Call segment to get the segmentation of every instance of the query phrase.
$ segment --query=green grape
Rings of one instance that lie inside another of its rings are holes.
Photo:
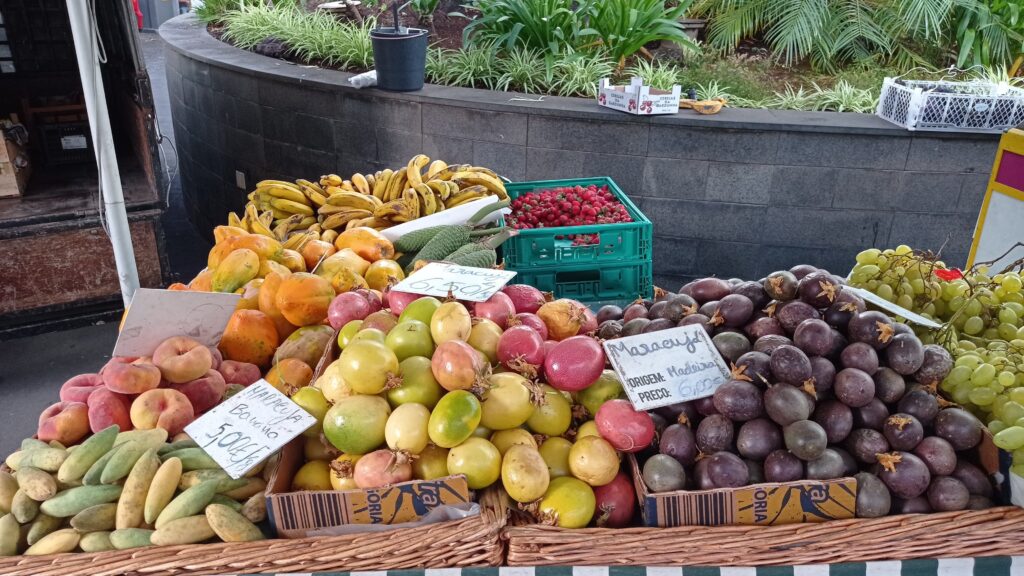
[[[981,386],[985,386],[995,378],[996,374],[996,368],[991,364],[986,363],[980,365],[974,369],[970,377],[970,382],[976,387]]]
[[[982,311],[982,303],[976,298],[970,300],[965,304],[964,309],[964,313],[968,316],[979,316]]]
[[[994,413],[1000,413],[1005,405],[1010,401],[1008,397],[1005,393],[1000,393],[993,402],[988,408]]]
[[[918,279],[922,279],[922,272],[919,266],[915,266],[907,270],[905,277],[910,280]]]
[[[982,359],[978,356],[974,354],[965,354],[956,359],[954,363],[955,367],[964,366],[970,368],[972,371],[982,364]],[[960,343],[961,346],[970,342],[964,341]]]
[[[1024,387],[1024,371],[1018,367],[1018,371],[1015,377],[1015,385],[1018,387]]]
[[[1016,327],[1020,320],[1016,312],[1008,306],[1004,305],[999,309],[998,317],[1000,322],[1013,325]]]
[[[925,292],[929,298],[933,299],[937,299],[941,297],[942,291],[939,283],[933,280],[928,280],[925,285]]]
[[[1016,426],[1010,426],[995,434],[993,441],[998,447],[1007,450],[1015,450],[1024,447],[1024,427]]]
[[[870,291],[874,291],[878,289],[882,285],[882,281],[881,281],[876,278],[871,278],[873,279],[868,280],[864,287]]]
[[[998,339],[999,333],[997,328],[988,328],[983,331],[981,335],[984,339],[992,341]]]
[[[1020,418],[1022,419],[1018,419],[1014,424],[1014,426],[1024,426],[1024,418]]]
[[[1024,304],[1024,293],[1020,292],[1014,292],[1008,294],[1003,298],[1003,302],[1006,303]]]
[[[948,381],[954,384],[969,382],[972,370],[969,366],[955,366],[946,377],[945,381]]]
[[[1003,307],[1012,310],[1016,314],[1018,318],[1024,316],[1024,307],[1021,303],[1015,302],[1007,302],[1003,304]]]
[[[1018,328],[1017,332],[1016,339],[1024,340],[1024,326]]]
[[[1017,331],[1017,327],[1015,325],[1007,323],[1003,323],[998,326],[997,330],[997,334],[1000,339],[1008,341],[1015,339]]]
[[[963,340],[958,342],[958,348],[962,351],[968,352],[973,351],[977,349],[977,345],[975,343],[968,340]]]
[[[978,335],[984,328],[984,322],[978,315],[971,315],[966,321],[963,328],[964,332],[970,335]]]
[[[920,309],[920,313],[929,317],[934,318],[938,316],[936,304],[929,302]]]
[[[1013,388],[1009,390],[1008,395],[1010,400],[1019,404],[1024,405],[1024,388]]]
[[[991,388],[985,387],[979,387],[971,390],[968,394],[968,398],[970,402],[978,406],[989,406],[994,400],[997,394]]]
[[[967,404],[970,400],[970,396],[972,389],[969,383],[956,385],[952,393],[952,397],[955,402],[959,404]]]
[[[1004,370],[998,373],[997,378],[997,383],[1003,388],[1008,388],[1012,387],[1015,383],[1016,378],[1014,373],[1009,371]]]
[[[914,295],[919,295],[924,294],[925,290],[925,285],[924,281],[920,278],[915,278],[910,281],[910,285]]]
[[[945,283],[941,285],[941,295],[942,299],[948,301],[952,300],[959,295],[959,292],[956,284],[951,282],[949,283]]]
[[[998,286],[993,290],[993,294],[1001,301],[1009,294],[1003,286]]]
[[[1006,422],[1012,422],[1024,417],[1024,405],[1015,401],[1011,401],[1004,404],[997,415],[1002,420]]]
[[[959,295],[954,297],[948,301],[948,306],[949,310],[956,311],[962,309],[966,303],[966,299],[962,296]]]
[[[901,244],[894,249],[894,253],[899,256],[903,256],[908,255],[912,253],[912,248],[906,245]]]
[[[902,295],[913,295],[913,288],[911,284],[906,281],[902,281],[896,289],[897,294]]]
[[[991,420],[987,426],[989,430],[992,434],[996,434],[1007,428],[1007,424],[1000,420]]]
[[[934,307],[935,312],[936,316],[945,318],[948,312],[947,304],[944,300],[938,299],[940,300],[934,300],[929,304]]]
[[[851,274],[851,279],[855,282],[862,283],[876,276],[881,272],[878,266],[869,264],[869,265],[862,266],[853,270]]]
[[[881,250],[874,248],[869,248],[858,253],[855,258],[857,263],[862,265],[875,264],[878,258],[881,254]]]
[[[904,308],[908,309],[912,309],[914,304],[912,296],[908,293],[904,293],[896,299],[896,304]]]
[[[1024,284],[1018,274],[1014,273],[1009,273],[1003,276],[1001,284],[1004,289],[1009,293],[1020,292],[1024,286]]]
[[[892,287],[886,284],[882,284],[875,289],[875,294],[885,300],[890,301],[894,300],[894,295]]]
[[[964,383],[958,383],[951,381],[948,377],[940,383],[939,388],[944,392],[951,394],[958,385],[962,385]]]

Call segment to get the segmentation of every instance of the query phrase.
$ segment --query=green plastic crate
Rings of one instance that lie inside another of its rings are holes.
[[[630,261],[652,261],[653,227],[650,221],[636,206],[610,177],[595,177],[591,178],[522,182],[507,184],[506,189],[512,199],[529,192],[559,187],[595,185],[599,187],[606,186],[626,208],[634,222],[519,230],[519,234],[503,244],[506,267],[519,271],[535,266],[546,266],[588,263],[592,265]],[[600,244],[572,247],[572,241],[555,237],[577,234],[600,234]]]
[[[571,298],[586,303],[626,302],[634,300],[638,297],[651,298],[653,293],[652,262],[648,260],[603,264],[598,268],[591,264],[567,264],[551,267],[533,267],[516,270],[518,275],[511,282],[529,284],[543,291],[553,292],[556,298]]]

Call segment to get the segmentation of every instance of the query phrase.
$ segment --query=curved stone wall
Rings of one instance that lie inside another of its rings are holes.
[[[261,178],[313,178],[329,171],[345,175],[401,165],[416,154],[491,167],[514,181],[606,175],[616,180],[655,224],[655,280],[670,289],[689,276],[711,274],[752,278],[805,261],[843,274],[861,248],[901,244],[936,250],[945,243],[946,261],[960,266],[964,262],[998,142],[994,135],[911,133],[866,114],[727,109],[715,116],[701,116],[685,111],[673,116],[635,117],[601,108],[587,99],[525,96],[511,93],[428,85],[421,92],[401,93],[354,89],[346,83],[351,74],[297,65],[244,51],[214,39],[194,16],[184,15],[165,23],[159,31],[167,43],[166,69],[184,193],[193,223],[206,234],[244,204],[247,190]]]

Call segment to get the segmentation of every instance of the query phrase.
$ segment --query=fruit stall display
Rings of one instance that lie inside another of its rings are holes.
[[[966,271],[948,268],[936,255],[901,246],[894,249],[867,249],[858,254],[849,278],[851,284],[871,291],[880,297],[943,324],[943,329],[922,335],[940,342],[953,352],[954,366],[938,386],[942,392],[953,401],[966,407],[987,423],[997,446],[1012,453],[1014,474],[1024,477],[1024,298],[1020,262],[994,274],[983,264]]]

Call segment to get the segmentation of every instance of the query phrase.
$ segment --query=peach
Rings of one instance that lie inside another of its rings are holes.
[[[223,355],[217,347],[210,347],[209,349],[211,353],[212,359],[211,370],[219,370],[220,366],[223,361]]]
[[[194,415],[199,415],[220,403],[227,386],[224,378],[218,371],[210,370],[202,377],[184,384],[173,385],[172,389],[179,391],[188,398],[192,406]]]
[[[80,374],[66,381],[61,387],[59,395],[61,401],[68,402],[86,402],[90,394],[98,388],[104,385],[102,377],[98,374]]]
[[[88,409],[86,404],[81,402],[59,402],[48,407],[40,414],[37,433],[38,439],[47,442],[55,440],[66,446],[70,446],[77,443],[89,433]]]
[[[213,358],[209,348],[190,338],[182,336],[169,338],[161,343],[153,353],[153,362],[159,369],[164,378],[172,383],[179,384],[186,383],[201,377],[211,369],[213,364]]]
[[[160,370],[147,358],[139,358],[129,363],[121,362],[125,359],[114,358],[106,365],[101,372],[104,384],[110,391],[125,394],[137,394],[151,390],[159,386],[161,379]]]
[[[219,372],[227,384],[239,384],[243,386],[248,386],[257,381],[262,377],[262,373],[257,365],[245,362],[230,360],[225,360],[217,371]]]
[[[94,434],[114,424],[119,426],[120,431],[127,431],[133,429],[129,413],[132,400],[130,396],[113,392],[104,387],[93,390],[87,401],[89,425]]]
[[[171,435],[181,432],[183,428],[192,422],[195,416],[191,402],[187,396],[178,390],[167,388],[162,388],[147,391],[135,398],[130,409],[130,419],[136,429],[146,429],[163,428]]]

